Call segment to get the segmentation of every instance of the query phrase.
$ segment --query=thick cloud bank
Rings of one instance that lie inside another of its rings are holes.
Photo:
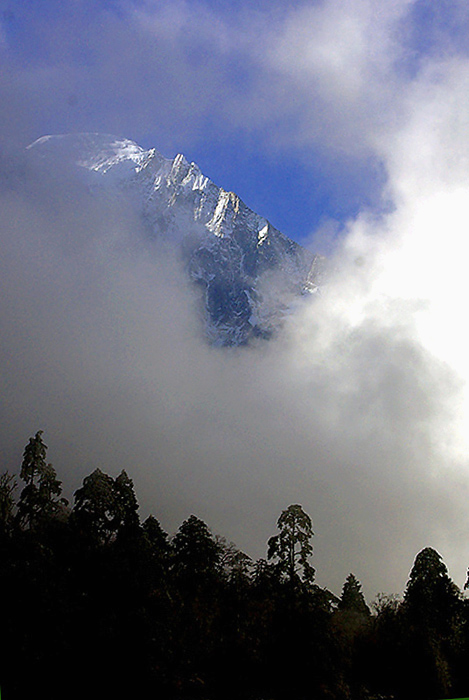
[[[202,338],[196,303],[174,256],[146,238],[142,223],[130,203],[106,193],[90,193],[67,172],[41,176],[24,159],[9,160],[3,171],[2,208],[2,439],[9,466],[17,465],[26,439],[38,428],[45,429],[51,458],[70,491],[96,466],[114,474],[124,467],[133,476],[144,512],[152,511],[171,532],[193,511],[254,556],[262,556],[280,510],[299,501],[315,520],[317,579],[337,591],[350,569],[356,572],[369,592],[401,590],[414,555],[426,544],[440,549],[462,584],[466,564],[468,520],[465,501],[469,478],[464,437],[466,358],[465,284],[459,244],[467,218],[460,180],[433,147],[440,179],[419,177],[396,151],[410,136],[400,131],[391,150],[397,164],[393,181],[396,209],[377,220],[365,215],[353,223],[341,249],[331,264],[334,270],[321,297],[299,303],[279,340],[258,347],[236,350],[211,349]],[[407,132],[424,142],[434,127],[417,122],[427,106],[425,99],[412,108]],[[441,131],[452,126],[443,119],[438,121]]]
[[[256,558],[263,555],[281,509],[299,501],[314,520],[317,581],[338,593],[346,576],[353,570],[368,593],[402,591],[415,554],[426,545],[439,549],[457,583],[462,586],[469,561],[468,491],[469,365],[467,238],[469,223],[469,68],[464,51],[468,14],[464,3],[452,2],[446,22],[423,9],[424,3],[331,0],[323,3],[274,3],[272,12],[253,15],[243,4],[235,20],[218,11],[216,21],[208,3],[132,3],[122,15],[100,10],[100,32],[89,30],[82,47],[63,29],[70,17],[45,18],[44,61],[31,68],[13,52],[12,14],[3,13],[0,46],[10,72],[0,82],[0,120],[5,144],[31,141],[48,131],[116,130],[133,138],[153,118],[164,143],[187,139],[212,120],[222,129],[263,134],[263,149],[304,149],[304,160],[321,150],[351,179],[361,171],[346,164],[378,162],[388,181],[378,208],[363,211],[346,225],[321,297],[298,303],[277,341],[236,351],[209,348],[201,335],[196,303],[173,254],[147,239],[138,214],[125,199],[87,191],[68,171],[41,177],[18,151],[0,154],[1,435],[5,466],[17,471],[25,442],[37,429],[44,429],[50,457],[70,493],[97,466],[114,475],[124,468],[133,476],[143,512],[153,512],[171,532],[192,512]],[[426,51],[416,29],[415,16],[426,28]],[[76,3],[74,12],[84,21],[86,3]]]

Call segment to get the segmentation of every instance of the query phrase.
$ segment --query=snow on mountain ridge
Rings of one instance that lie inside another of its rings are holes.
[[[279,326],[292,300],[305,292],[315,291],[321,258],[311,254],[272,226],[265,218],[249,209],[236,194],[219,187],[203,174],[196,163],[191,163],[180,153],[172,160],[164,157],[154,149],[145,150],[132,141],[109,135],[91,134],[41,137],[28,148],[49,162],[59,159],[89,171],[102,185],[118,192],[122,187],[132,193],[153,236],[164,238],[180,246],[190,278],[202,292],[207,334],[213,343],[223,345],[237,345],[245,343],[254,337],[270,337]]]
[[[138,163],[147,152],[133,141],[106,134],[90,133],[82,133],[80,134],[46,135],[38,139],[28,146],[27,150],[39,151],[42,156],[60,157],[68,161],[89,169],[106,171],[111,166],[124,159],[129,159]]]
[[[152,189],[156,191],[164,187],[171,190],[170,201],[174,204],[178,196],[188,191],[207,193],[212,187],[212,194],[218,194],[215,209],[213,205],[213,196],[207,204],[211,215],[203,216],[205,200],[201,200],[195,211],[195,220],[202,220],[209,230],[217,236],[222,236],[231,231],[226,221],[236,216],[239,211],[240,198],[234,193],[218,187],[206,176],[201,171],[198,165],[193,162],[189,163],[183,154],[179,153],[172,159],[167,159],[154,149],[145,150],[133,141],[106,134],[80,134],[50,135],[41,137],[26,148],[38,150],[42,157],[59,157],[63,160],[102,175],[108,175],[111,170],[115,170],[125,162],[130,161],[130,172],[121,169],[120,173],[123,180],[127,180],[131,174],[137,175],[145,171],[153,178]],[[255,215],[260,221],[260,229],[264,229],[268,222],[262,217]]]

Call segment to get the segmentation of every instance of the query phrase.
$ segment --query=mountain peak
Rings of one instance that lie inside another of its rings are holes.
[[[68,165],[77,165],[91,171],[104,173],[119,164],[126,163],[132,167],[140,165],[148,153],[133,141],[108,134],[92,133],[78,133],[74,134],[52,135],[43,136],[31,144],[27,148],[40,158],[55,161],[60,161]]]
[[[203,174],[198,166],[179,153],[172,160],[164,158],[156,149],[145,150],[131,140],[104,134],[73,134],[42,137],[29,146],[29,150],[50,164],[56,161],[85,169],[118,196],[121,188],[132,194],[152,237],[164,238],[180,248],[191,280],[202,292],[207,335],[215,345],[237,345],[246,343],[253,337],[269,338],[279,327],[292,302],[306,291],[314,291],[320,265],[319,257],[312,254],[274,228],[265,218],[249,209],[236,194],[219,187]]]

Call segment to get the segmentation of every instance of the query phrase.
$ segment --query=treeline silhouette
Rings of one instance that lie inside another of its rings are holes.
[[[387,698],[439,698],[469,695],[469,607],[460,590],[451,580],[439,554],[428,546],[417,555],[402,598],[380,596],[370,611],[354,574],[347,576],[340,598],[315,584],[311,563],[313,531],[311,519],[297,503],[281,512],[275,533],[268,542],[267,558],[255,562],[225,539],[214,536],[203,521],[191,514],[171,539],[152,514],[141,523],[132,480],[124,470],[115,479],[97,469],[85,478],[71,505],[61,496],[61,483],[47,458],[41,430],[25,446],[19,477],[24,484],[20,490],[15,477],[7,472],[0,477],[0,577],[2,609],[1,624],[0,686],[3,700],[30,698],[118,698],[194,700],[244,699],[249,700],[375,700]]]

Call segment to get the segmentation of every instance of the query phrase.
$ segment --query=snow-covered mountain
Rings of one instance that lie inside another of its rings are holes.
[[[202,293],[206,331],[212,343],[222,345],[238,345],[247,343],[254,337],[269,338],[279,327],[292,302],[303,294],[317,291],[323,264],[322,258],[309,252],[274,228],[266,219],[249,209],[238,196],[217,186],[203,174],[195,163],[189,163],[180,153],[173,159],[166,159],[154,149],[144,150],[132,141],[101,134],[43,136],[28,147],[29,152],[50,165],[56,162],[79,168],[92,185],[130,192],[137,203],[151,234],[173,242],[179,247],[190,278]]]

